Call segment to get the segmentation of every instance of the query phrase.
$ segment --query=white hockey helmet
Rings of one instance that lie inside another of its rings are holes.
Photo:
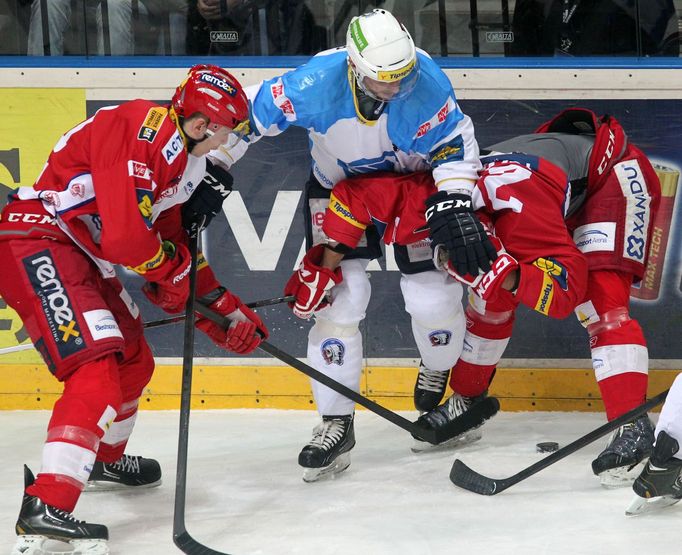
[[[415,87],[419,72],[415,45],[407,29],[388,11],[381,9],[374,9],[374,11],[352,18],[347,32],[346,43],[350,65],[360,88],[368,95],[378,100],[385,101],[396,100],[405,96]],[[366,78],[373,80],[368,82]]]

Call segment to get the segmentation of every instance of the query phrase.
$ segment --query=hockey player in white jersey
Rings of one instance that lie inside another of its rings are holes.
[[[682,498],[682,452],[679,447],[682,442],[682,375],[678,375],[675,379],[662,410],[655,431],[656,439],[653,451],[645,467],[632,486],[636,495],[626,510],[626,515],[636,515],[666,507],[678,503]]]
[[[352,19],[348,30],[346,47],[321,52],[301,67],[246,90],[252,102],[251,134],[228,153],[215,153],[222,162],[229,165],[242,155],[251,141],[281,133],[290,126],[304,127],[308,133],[312,163],[311,178],[307,184],[304,208],[308,247],[327,242],[320,229],[332,186],[341,179],[383,170],[402,173],[431,169],[440,193],[427,203],[439,205],[430,223],[432,236],[448,246],[449,252],[478,272],[479,266],[487,270],[497,254],[471,209],[470,196],[480,165],[472,121],[461,112],[448,78],[428,55],[416,48],[407,30],[387,11],[379,9]],[[307,355],[311,365],[345,385],[358,391],[362,367],[363,346],[358,324],[364,319],[370,296],[370,283],[365,271],[368,261],[381,255],[379,240],[383,225],[378,221],[359,248],[345,253],[340,272],[322,273],[319,260],[305,256],[296,279],[290,280],[286,292],[295,294],[298,287],[312,288],[318,293],[331,289],[329,302],[315,314],[315,323],[309,334]],[[396,261],[402,273],[401,287],[422,361],[424,377],[432,370],[441,383],[429,382],[423,393],[435,396],[424,410],[437,405],[443,395],[448,369],[461,352],[464,323],[461,286],[433,268],[430,242],[424,241],[396,249]],[[305,481],[345,469],[351,463],[347,452],[354,446],[353,402],[313,380],[312,389],[322,421],[299,456],[299,464],[306,469]],[[310,318],[314,311],[298,305],[293,310],[299,317]]]

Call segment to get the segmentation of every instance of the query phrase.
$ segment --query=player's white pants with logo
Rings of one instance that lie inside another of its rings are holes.
[[[680,444],[680,448],[675,455],[676,458],[682,459],[682,374],[678,374],[674,381],[663,407],[659,417],[655,432],[657,438],[660,431],[664,430]]]
[[[353,390],[358,391],[362,370],[363,348],[361,335],[358,326],[365,316],[371,293],[370,281],[366,273],[367,260],[342,260],[343,281],[332,289],[332,305],[316,313],[315,323],[309,334],[307,357],[314,368]],[[445,370],[451,367],[460,355],[465,327],[465,320],[462,307],[462,287],[445,274],[434,270],[417,274],[403,275],[401,279],[401,287],[407,311],[412,316],[412,327],[416,342],[424,363],[431,369]],[[354,412],[354,402],[342,395],[312,380],[312,389],[318,411],[321,415],[346,415]]]

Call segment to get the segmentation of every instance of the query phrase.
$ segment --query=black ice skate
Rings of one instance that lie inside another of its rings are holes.
[[[414,404],[416,409],[422,413],[430,411],[436,408],[439,404],[444,396],[449,376],[450,370],[441,371],[429,370],[421,361],[418,374],[414,389]]]
[[[18,538],[11,555],[39,555],[57,553],[67,553],[77,555],[106,555],[110,553],[107,545],[108,533],[106,526],[76,520],[71,513],[46,504],[37,497],[24,493],[21,510],[15,527]],[[35,478],[28,467],[24,466],[25,489],[34,483]],[[68,546],[70,551],[64,551]]]
[[[679,451],[679,443],[664,431],[660,431],[656,440],[653,452],[643,471],[633,484],[633,489],[636,494],[630,505],[626,510],[626,515],[636,515],[666,507],[678,503],[682,498],[682,460],[673,456]]]
[[[119,460],[113,463],[95,462],[87,486],[87,491],[107,491],[125,489],[141,489],[155,487],[161,484],[161,471],[159,463],[153,459],[149,459],[138,456],[123,455]]]
[[[654,440],[654,427],[646,414],[620,427],[612,434],[606,447],[592,463],[592,469],[595,475],[599,476],[602,485],[609,488],[631,485],[652,452]]]
[[[419,417],[416,424],[432,430],[444,427],[460,416],[466,413],[473,405],[486,398],[485,394],[475,397],[466,397],[455,393],[441,405]],[[477,424],[473,426],[466,431],[442,443],[435,445],[414,437],[414,442],[411,450],[416,453],[460,447],[479,440],[483,437],[480,428],[484,420],[477,420]]]
[[[303,481],[308,482],[314,482],[326,477],[332,477],[348,468],[350,464],[350,451],[355,444],[353,421],[353,415],[346,415],[342,416],[323,416],[323,422],[313,429],[313,438],[301,451],[298,458],[298,464],[304,468]]]

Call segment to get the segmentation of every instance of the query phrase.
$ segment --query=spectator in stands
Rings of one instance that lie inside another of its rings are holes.
[[[313,10],[305,0],[190,0],[189,13],[189,24],[187,53],[191,55],[275,55],[279,54],[298,55],[312,54],[327,48],[326,31],[322,26],[316,25]]]
[[[179,55],[184,54],[187,8],[187,0],[84,0],[85,9],[83,14],[72,14],[72,0],[51,0],[47,2],[32,0],[28,40],[28,55],[96,54],[100,55],[169,54]],[[74,17],[81,19],[86,32],[93,23],[96,34],[96,48],[94,52],[76,46],[69,48],[67,37]],[[137,40],[135,32],[136,24],[145,29],[144,36],[151,41]],[[152,32],[153,27],[160,27],[160,33]],[[43,10],[47,11],[46,21],[43,20]]]
[[[510,56],[551,56],[555,55],[584,56],[596,55],[617,56],[680,56],[678,22],[673,0],[584,0],[517,0],[513,16],[512,29],[514,33],[514,41],[510,46]]]

